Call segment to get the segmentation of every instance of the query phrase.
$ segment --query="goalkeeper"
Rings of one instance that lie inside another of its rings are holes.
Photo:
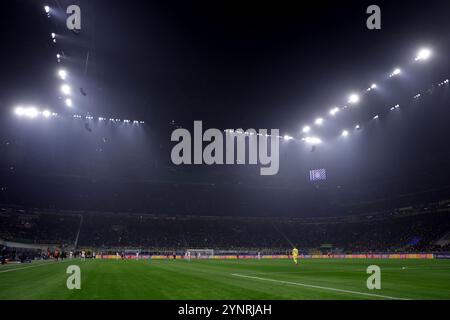
[[[294,249],[292,251],[292,257],[295,264],[296,265],[298,265],[298,250],[295,246]]]

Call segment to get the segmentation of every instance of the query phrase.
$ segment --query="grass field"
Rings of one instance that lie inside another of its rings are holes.
[[[74,299],[87,300],[135,299],[168,300],[182,300],[197,299],[201,300],[284,299],[450,299],[450,261],[442,260],[346,260],[302,260],[298,266],[287,260],[263,260],[185,261],[177,260],[145,261],[92,261],[38,262],[27,265],[9,265],[0,267],[0,300],[39,300],[43,299],[58,300]],[[373,263],[381,268],[381,290],[369,290],[366,286],[367,275],[366,268]],[[68,290],[66,286],[67,275],[66,270],[69,265],[78,265],[81,269],[81,290]]]

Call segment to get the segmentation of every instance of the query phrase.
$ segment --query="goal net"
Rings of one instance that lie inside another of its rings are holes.
[[[214,250],[212,249],[188,249],[185,254],[185,258],[189,260],[192,259],[210,259],[214,257]]]

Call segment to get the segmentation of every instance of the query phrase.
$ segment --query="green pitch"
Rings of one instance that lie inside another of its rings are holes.
[[[45,263],[39,262],[28,265],[11,265],[0,267],[0,300],[11,299],[90,299],[158,299],[201,299],[214,300],[235,299],[450,299],[450,261],[442,260],[301,260],[298,266],[287,260],[274,260],[178,261],[85,261],[74,260],[56,263]],[[78,265],[81,269],[81,290],[69,291],[65,285],[69,275],[65,272],[69,265]],[[381,269],[381,290],[369,290],[366,285],[367,277],[366,270],[369,265],[378,265]]]

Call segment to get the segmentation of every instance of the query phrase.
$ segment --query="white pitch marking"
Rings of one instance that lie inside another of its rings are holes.
[[[299,286],[317,289],[346,293],[375,297],[388,299],[395,300],[408,300],[410,299],[381,295],[361,292],[342,289],[312,285],[295,282],[286,281],[263,278],[243,275],[239,274],[232,274],[232,276],[240,277],[245,278],[256,280],[266,281],[279,283]]]
[[[20,268],[13,268],[6,270],[1,270],[0,273],[4,273],[16,271],[32,268],[34,268],[44,266],[55,264],[61,262],[53,262],[49,263],[43,263]]]

